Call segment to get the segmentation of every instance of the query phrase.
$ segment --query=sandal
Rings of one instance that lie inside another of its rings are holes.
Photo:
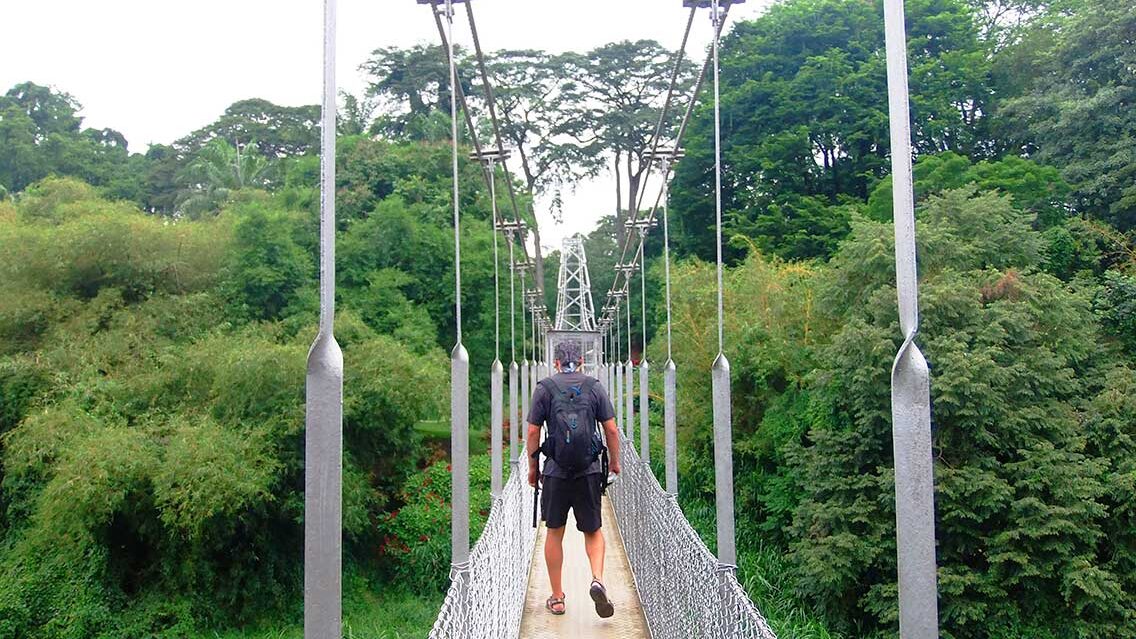
[[[598,616],[602,618],[608,618],[614,615],[614,607],[607,595],[606,590],[602,583],[598,579],[593,579],[589,591],[589,593],[595,605],[595,609]]]
[[[554,615],[564,615],[566,610],[565,603],[565,598],[563,597],[550,596],[546,601],[546,608]],[[556,609],[556,606],[560,606],[559,610]]]

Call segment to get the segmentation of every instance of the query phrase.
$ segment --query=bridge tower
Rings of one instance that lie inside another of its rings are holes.
[[[558,289],[555,330],[562,331],[597,331],[587,260],[582,237],[575,236],[564,240],[558,279]]]

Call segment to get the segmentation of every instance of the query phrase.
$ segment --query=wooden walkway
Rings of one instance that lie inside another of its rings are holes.
[[[649,633],[610,500],[605,497],[603,505],[603,529],[606,543],[605,584],[610,598],[615,607],[615,615],[607,619],[598,618],[588,592],[592,575],[584,548],[584,537],[576,528],[574,517],[569,514],[564,542],[564,562],[563,585],[566,597],[566,615],[554,616],[545,609],[545,601],[551,592],[544,558],[545,528],[541,523],[530,570],[528,588],[520,635],[521,639],[649,639]]]

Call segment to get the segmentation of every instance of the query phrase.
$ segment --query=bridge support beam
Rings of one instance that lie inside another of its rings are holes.
[[[494,360],[491,369],[491,422],[490,426],[491,440],[490,446],[491,466],[491,496],[495,500],[501,496],[503,463],[502,462],[502,437],[504,413],[503,406],[503,366],[499,360]]]
[[[333,639],[341,636],[342,558],[342,461],[343,359],[341,350],[334,337],[335,293],[335,226],[336,88],[335,69],[337,0],[324,0],[323,81],[321,125],[320,280],[320,309],[319,332],[308,355],[306,376],[304,548],[304,634],[307,639]]]
[[[712,370],[712,388],[717,536],[717,552],[719,563],[728,566],[736,566],[736,551],[732,449],[730,365],[725,355],[720,353],[714,363]]]
[[[664,415],[665,463],[665,488],[669,494],[677,496],[678,492],[677,457],[677,430],[676,407],[676,367],[674,361],[669,358],[664,367]]]
[[[627,422],[626,435],[629,445],[634,446],[634,441],[635,427],[634,422],[635,418],[634,403],[634,372],[635,368],[629,352],[628,360],[625,367],[625,398],[626,408],[625,413]]]
[[[642,461],[649,466],[650,462],[650,447],[649,436],[648,389],[649,366],[645,356],[641,361],[639,369],[639,389],[640,443],[640,453]]]
[[[520,426],[522,439],[527,436],[527,420],[530,410],[530,401],[533,389],[530,386],[530,366],[529,362],[526,358],[522,363],[520,367],[521,403],[521,410],[522,412]],[[521,464],[521,468],[527,468],[526,464]],[[521,450],[526,450],[522,445]]]
[[[521,417],[520,412],[518,380],[519,368],[517,362],[511,361],[508,380],[509,390],[509,443],[508,447],[510,466],[516,464],[518,457],[518,446],[520,431]]]
[[[903,0],[884,0],[893,187],[893,211],[895,242],[898,305],[904,341],[894,361],[891,378],[892,390],[893,442],[895,466],[899,620],[901,639],[936,639],[938,635],[937,589],[935,547],[933,469],[930,409],[930,383],[927,362],[914,342],[918,331],[918,294],[906,38]]]
[[[624,437],[627,438],[627,425],[624,416],[624,405],[622,400],[623,378],[623,362],[617,362],[614,366],[614,381],[613,385],[614,393],[613,397],[616,410],[617,422],[618,426],[622,431]]]

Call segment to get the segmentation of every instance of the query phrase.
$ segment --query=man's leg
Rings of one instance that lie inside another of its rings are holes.
[[[584,533],[585,543],[585,548],[591,568],[593,578],[602,582],[604,570],[605,546],[605,541],[601,528],[589,533]]]
[[[545,545],[545,557],[549,575],[553,597],[565,597],[562,587],[563,541],[566,527],[562,526],[555,529],[547,529]]]

